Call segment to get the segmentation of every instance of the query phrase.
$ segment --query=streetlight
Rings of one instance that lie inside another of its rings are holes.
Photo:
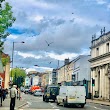
[[[12,62],[11,60],[12,64],[12,68],[13,70],[13,61],[14,57],[13,59],[14,53],[14,47],[15,43],[26,43],[22,41],[23,42],[13,42],[12,55]],[[12,80],[12,71],[11,72],[11,82]]]

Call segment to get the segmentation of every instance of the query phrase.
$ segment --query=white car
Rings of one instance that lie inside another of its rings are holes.
[[[34,91],[34,96],[42,96],[43,94],[41,90],[42,89],[39,89]]]

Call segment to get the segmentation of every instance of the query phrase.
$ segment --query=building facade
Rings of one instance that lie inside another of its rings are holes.
[[[26,76],[25,81],[25,86],[30,86],[30,80],[29,76]]]
[[[93,97],[102,99],[103,100],[110,100],[110,32],[106,32],[108,33],[103,33],[100,37],[96,39],[97,38],[93,38],[92,40],[90,50],[91,48],[91,59],[89,60],[91,64],[91,79],[92,77],[95,81],[95,86],[93,87],[91,87],[91,92]]]
[[[90,55],[81,55],[79,56],[71,62],[73,62],[73,68],[72,79],[73,85],[85,85],[86,91],[86,95],[88,99],[89,97],[89,93],[91,92],[90,89],[91,88],[90,81],[91,81],[90,76],[90,72],[91,74],[90,69],[90,62],[88,60],[90,59]]]
[[[52,74],[52,84],[57,84],[57,69],[53,69]]]
[[[5,83],[5,74],[2,63],[1,58],[0,59],[0,86],[1,84],[4,89]]]

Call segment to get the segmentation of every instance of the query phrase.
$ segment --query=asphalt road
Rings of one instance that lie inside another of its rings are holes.
[[[27,104],[18,110],[47,110],[45,109],[50,110],[110,110],[110,106],[106,106],[99,104],[87,103],[84,108],[74,107],[64,107],[61,105],[57,106],[56,103],[52,102],[54,101],[48,102],[44,102],[42,101],[42,97],[40,96],[35,96],[27,94],[23,94],[23,96],[22,96],[27,102]]]

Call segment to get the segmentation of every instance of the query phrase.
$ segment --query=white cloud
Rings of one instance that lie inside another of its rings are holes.
[[[106,0],[96,0],[97,3],[102,5],[103,4],[107,3],[106,2]]]
[[[13,40],[18,38],[20,36],[14,35],[10,35],[6,38],[9,39],[13,39]]]
[[[46,72],[48,69],[48,71],[52,71],[53,69],[54,68],[44,67],[35,67],[37,68],[33,67],[37,70],[36,71],[42,72]]]
[[[71,59],[77,56],[79,54],[71,53],[65,53],[60,55],[53,53],[47,53],[47,57],[48,55],[49,57],[57,60],[60,60],[65,61],[63,60],[67,58]]]
[[[108,7],[109,10],[110,8],[110,4],[109,3],[107,7]]]
[[[43,57],[38,55],[37,57],[36,55],[27,53],[18,52],[16,53],[24,58],[31,57],[37,59],[39,59]]]
[[[39,15],[35,16],[33,16],[29,17],[30,20],[38,22],[42,20],[43,18],[43,16]]]

